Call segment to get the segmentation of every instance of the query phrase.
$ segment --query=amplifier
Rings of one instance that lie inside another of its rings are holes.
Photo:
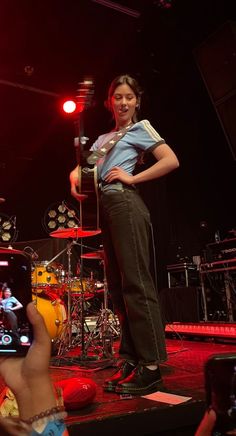
[[[206,247],[206,259],[207,261],[211,261],[225,259],[229,259],[236,258],[236,238],[229,238],[231,239],[226,239],[212,243],[207,244]]]
[[[233,259],[226,259],[213,262],[203,263],[200,266],[200,274],[202,274],[216,272],[236,271],[236,257]]]

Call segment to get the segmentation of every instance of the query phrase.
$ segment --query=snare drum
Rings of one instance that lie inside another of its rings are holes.
[[[60,299],[50,299],[42,298],[33,294],[32,297],[33,301],[36,301],[36,306],[39,312],[43,317],[49,334],[51,339],[55,339],[59,338],[66,320],[67,316],[66,308]]]
[[[95,291],[95,283],[96,283],[93,279],[87,278],[82,279],[82,286],[81,283],[81,279],[74,277],[71,282],[71,293],[74,294],[80,294],[82,291],[82,289],[84,293],[91,293]],[[83,285],[83,290],[82,288]]]
[[[62,276],[63,266],[54,262],[50,263],[48,261],[44,261],[42,262],[34,262],[34,264],[32,268],[32,286],[37,288],[38,289],[43,288],[48,286],[53,287],[58,287]]]

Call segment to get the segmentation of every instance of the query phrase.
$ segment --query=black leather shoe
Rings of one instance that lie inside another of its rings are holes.
[[[123,361],[115,373],[109,378],[105,380],[103,387],[105,391],[111,392],[115,392],[115,389],[118,382],[123,380],[127,378],[132,372],[134,370],[135,366],[131,364],[127,361]]]
[[[119,382],[116,387],[115,392],[120,394],[141,395],[147,395],[157,391],[158,390],[163,387],[163,383],[159,367],[155,370],[151,370],[144,366],[138,365],[129,376],[125,379]]]

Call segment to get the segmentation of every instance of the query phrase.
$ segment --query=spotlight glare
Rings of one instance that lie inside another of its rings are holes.
[[[76,103],[72,100],[68,100],[66,101],[65,101],[63,105],[63,109],[65,113],[70,114],[74,112],[75,112],[76,108]]]

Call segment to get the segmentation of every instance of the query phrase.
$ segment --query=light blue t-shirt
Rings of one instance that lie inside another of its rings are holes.
[[[7,298],[2,300],[1,305],[3,306],[4,310],[8,310],[13,308],[15,305],[19,304],[19,301],[13,296],[11,296]]]
[[[132,125],[125,135],[122,137],[108,153],[105,157],[101,158],[97,161],[98,177],[99,180],[104,180],[108,172],[115,166],[121,167],[129,174],[133,174],[134,169],[140,153],[143,152],[149,152],[159,145],[165,143],[165,141],[152,126],[148,120],[143,120]],[[114,136],[115,132],[111,131],[98,137],[98,138],[89,150],[91,151],[98,150]]]

